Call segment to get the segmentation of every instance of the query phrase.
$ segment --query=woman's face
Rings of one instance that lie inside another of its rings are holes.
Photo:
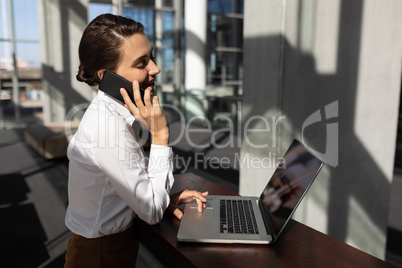
[[[130,37],[125,39],[121,47],[122,56],[115,73],[123,77],[132,82],[136,79],[139,83],[140,87],[145,89],[150,86],[154,94],[155,77],[160,71],[153,60],[152,52],[153,48],[147,38],[144,34],[135,34]]]

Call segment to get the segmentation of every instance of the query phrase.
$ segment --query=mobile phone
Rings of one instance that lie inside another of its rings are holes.
[[[99,90],[100,90],[114,98],[124,103],[124,100],[120,92],[120,88],[125,88],[132,102],[135,104],[133,93],[133,87],[132,82],[120,76],[115,73],[110,71],[106,71],[104,74],[102,79],[99,85]],[[144,96],[145,90],[141,88],[140,87],[140,92],[142,101],[144,102]]]

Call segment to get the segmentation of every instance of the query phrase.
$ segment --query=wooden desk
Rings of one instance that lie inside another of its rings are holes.
[[[393,266],[359,250],[293,220],[289,223],[281,236],[275,244],[271,245],[216,244],[210,244],[178,242],[176,238],[180,222],[171,212],[167,212],[160,223],[151,226],[139,219],[136,224],[138,239],[163,263],[169,267],[203,267],[207,268],[216,267],[342,267],[393,267]],[[209,191],[209,194],[224,195],[234,195],[236,194],[202,178],[193,174],[189,173],[175,176],[176,180],[172,190],[172,194],[184,189],[204,191]]]

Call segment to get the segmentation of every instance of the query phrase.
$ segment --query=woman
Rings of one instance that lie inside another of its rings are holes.
[[[134,267],[139,244],[135,237],[132,226],[133,219],[137,216],[150,224],[159,223],[167,207],[180,219],[183,214],[176,206],[196,198],[200,212],[205,205],[207,192],[184,191],[170,197],[170,190],[174,180],[172,173],[172,149],[168,147],[169,129],[166,118],[161,109],[157,95],[151,100],[155,86],[155,77],[160,71],[153,60],[152,47],[144,33],[143,25],[133,20],[109,14],[97,16],[85,29],[79,47],[80,64],[77,79],[97,88],[106,70],[111,71],[133,82],[134,99],[137,106],[133,104],[123,88],[121,92],[126,104],[119,101],[99,90],[83,117],[78,130],[68,146],[69,170],[69,204],[66,215],[65,223],[72,233],[67,250],[65,267]],[[140,128],[139,123],[143,124],[152,135],[152,142],[147,166],[140,142],[139,132]],[[140,87],[146,89],[143,103],[140,94]]]

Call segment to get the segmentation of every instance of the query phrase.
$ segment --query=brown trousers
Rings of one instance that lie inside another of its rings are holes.
[[[66,268],[77,268],[81,267],[86,268],[104,268],[109,267],[118,268],[135,267],[138,251],[139,244],[134,232],[134,228],[131,227],[120,233],[105,236],[97,238],[86,238],[72,233],[72,236],[68,243],[66,257],[66,262],[64,266]]]

